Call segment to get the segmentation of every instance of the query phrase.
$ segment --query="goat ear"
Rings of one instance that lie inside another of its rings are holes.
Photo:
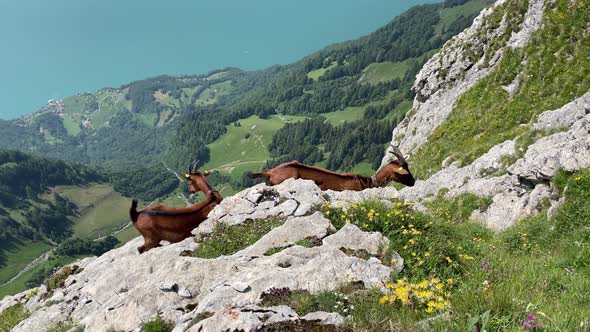
[[[184,174],[183,176],[188,179],[190,179],[190,174]]]
[[[205,176],[209,176],[210,175],[210,171],[204,171],[203,174]]]

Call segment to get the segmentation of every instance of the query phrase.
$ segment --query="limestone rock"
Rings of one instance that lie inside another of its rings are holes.
[[[238,281],[235,282],[230,286],[235,290],[241,293],[243,293],[247,291],[250,287],[247,283]]]
[[[331,313],[319,311],[320,312],[315,312],[309,313],[301,318],[307,320],[318,320],[321,324],[328,325],[335,325],[337,326],[344,325],[345,322],[343,317],[337,313]]]
[[[377,232],[366,233],[360,230],[356,225],[351,224],[347,224],[340,229],[337,233],[327,237],[323,240],[323,244],[337,248],[345,248],[355,250],[364,250],[373,255],[379,255],[385,247],[389,245],[389,239]]]

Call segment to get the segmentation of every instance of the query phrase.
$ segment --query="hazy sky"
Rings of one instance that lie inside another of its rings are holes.
[[[259,69],[274,64],[285,64],[299,59],[329,44],[362,36],[389,22],[396,15],[416,4],[436,1],[428,0],[158,0],[0,0],[0,109],[0,118],[12,118],[35,111],[50,98],[60,98],[80,92],[96,90],[103,87],[117,87],[127,82],[161,74],[198,74],[229,66],[247,69]]]

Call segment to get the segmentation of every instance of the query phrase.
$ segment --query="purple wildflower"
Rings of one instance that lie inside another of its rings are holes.
[[[521,323],[522,328],[525,330],[532,330],[533,326],[530,321],[526,320],[522,320]]]
[[[486,272],[490,267],[491,269],[491,264],[487,259],[483,259],[481,265],[482,271]]]

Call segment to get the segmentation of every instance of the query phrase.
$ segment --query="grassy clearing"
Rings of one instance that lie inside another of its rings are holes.
[[[123,245],[129,241],[141,235],[136,229],[134,226],[131,226],[126,229],[116,234],[115,237],[119,241],[121,245]]]
[[[325,68],[321,68],[316,70],[310,71],[308,74],[307,72],[307,77],[316,81],[329,70],[338,66],[337,62],[333,61],[329,66]]]
[[[0,270],[0,284],[3,284],[19,273],[23,269],[32,261],[51,248],[49,244],[40,241],[38,242],[24,242],[12,248],[8,248],[2,249],[6,259],[4,264]]]
[[[577,1],[571,2],[563,0],[547,5],[542,29],[534,33],[528,46],[522,50],[506,50],[504,57],[496,71],[481,81],[457,101],[452,112],[446,121],[434,131],[425,144],[421,146],[413,157],[413,170],[417,177],[425,179],[440,169],[442,161],[449,156],[453,159],[468,164],[497,144],[529,132],[529,124],[534,121],[536,116],[543,111],[556,109],[588,91],[590,87],[590,47],[590,35],[585,33],[590,16],[590,4],[586,1]],[[500,87],[509,84],[516,78],[520,81],[520,87],[512,98]]]
[[[73,227],[74,237],[87,238],[94,238],[108,234],[118,229],[128,222],[128,211],[131,201],[115,191],[111,186],[104,184],[95,184],[86,187],[68,186],[59,186],[53,190],[60,195],[66,198],[78,206],[80,214],[76,219]]]
[[[326,113],[321,114],[321,116],[325,117],[327,122],[335,126],[343,124],[346,122],[351,122],[362,118],[366,109],[366,106],[362,106],[358,107],[348,107],[342,111],[338,111]]]
[[[67,132],[70,136],[77,136],[81,131],[81,120],[79,116],[71,115],[64,115],[62,119],[63,123],[64,126]]]
[[[131,102],[125,99],[125,94],[119,90],[112,90],[102,90],[97,92],[96,94],[99,107],[99,111],[93,114],[91,118],[92,125],[95,129],[106,125],[111,118],[118,112],[131,110]]]
[[[232,176],[241,176],[244,171],[251,170],[249,171],[258,170],[270,157],[267,148],[268,144],[272,141],[272,135],[279,129],[289,122],[300,121],[304,117],[280,115],[274,115],[266,119],[261,119],[257,116],[253,116],[239,120],[240,126],[227,125],[227,132],[213,143],[208,145],[211,152],[211,159],[207,164],[203,166],[203,169],[213,170],[217,169]],[[248,138],[245,137],[249,134]]]
[[[392,210],[370,201],[345,211],[326,206],[324,212],[338,228],[348,221],[366,230],[378,230],[390,238],[392,250],[398,251],[405,260],[405,269],[386,286],[393,292],[385,296],[379,291],[360,292],[350,297],[351,313],[347,324],[354,330],[381,331],[385,327],[401,331],[431,330],[444,331],[500,331],[535,330],[526,326],[544,326],[543,331],[587,331],[590,321],[590,197],[590,169],[573,174],[561,174],[554,179],[554,184],[565,196],[565,202],[552,221],[543,214],[523,220],[504,233],[494,234],[477,224],[466,221],[473,208],[486,208],[490,200],[465,194],[452,200],[439,197],[428,206],[432,213],[428,215],[413,211],[408,203],[397,202]],[[450,317],[419,325],[417,322],[445,312]]]
[[[452,23],[462,16],[468,16],[474,13],[478,13],[484,8],[488,6],[493,3],[493,1],[487,0],[476,0],[474,1],[470,1],[462,5],[448,8],[444,8],[440,13],[440,21],[435,27],[435,32],[439,35],[448,29],[451,23]]]
[[[80,256],[72,257],[54,256],[50,256],[49,260],[42,263],[36,266],[32,269],[24,273],[18,278],[11,282],[5,285],[0,287],[0,298],[1,298],[7,295],[12,295],[30,288],[31,287],[27,287],[26,282],[37,272],[43,269],[48,270],[53,268],[57,266],[63,266],[71,263],[83,257]]]
[[[215,258],[217,257],[231,255],[253,244],[263,236],[274,228],[282,225],[282,220],[273,217],[268,219],[262,220],[247,221],[242,224],[230,226],[220,223],[216,224],[212,232],[199,241],[200,245],[192,254],[193,257],[207,258]]]
[[[225,81],[220,83],[215,84],[208,88],[203,91],[197,100],[196,104],[201,106],[213,104],[217,102],[221,96],[229,94],[233,89],[232,81]]]
[[[412,59],[408,59],[400,62],[387,62],[373,63],[368,66],[364,69],[363,74],[360,79],[360,82],[371,84],[376,84],[390,81],[403,78],[411,63],[416,60]]]
[[[17,304],[7,309],[0,314],[0,332],[9,332],[19,323],[29,317],[29,315],[25,307],[21,304]]]
[[[64,109],[64,113],[69,114],[81,114],[85,113],[85,109],[87,101],[88,101],[88,97],[84,95],[76,95],[78,96],[73,96],[67,97],[63,99]]]

